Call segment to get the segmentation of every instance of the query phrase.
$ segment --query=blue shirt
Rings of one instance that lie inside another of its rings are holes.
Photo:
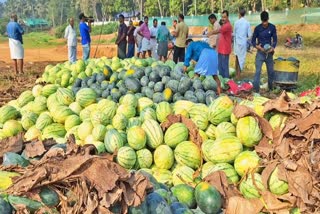
[[[252,34],[250,26],[250,23],[243,17],[240,18],[240,19],[235,22],[234,29],[235,40],[235,44],[239,44],[240,45],[246,46],[248,38],[249,38],[253,35]]]
[[[20,41],[23,45],[22,35],[24,32],[23,27],[22,29],[21,25],[16,22],[12,21],[10,21],[7,26],[7,33],[9,38]]]
[[[91,40],[89,30],[90,30],[88,25],[84,22],[80,22],[79,27],[81,37],[81,41],[82,45],[90,44],[91,42]]]
[[[252,39],[252,44],[255,48],[257,46],[255,45],[260,44],[262,48],[264,45],[268,44],[275,48],[277,44],[277,35],[276,28],[273,24],[269,23],[267,27],[268,28],[264,28],[262,24],[260,24],[255,28]],[[258,41],[258,43],[257,44],[257,39]]]
[[[199,60],[201,53],[203,49],[212,49],[209,45],[208,43],[201,41],[195,41],[190,43],[187,49],[187,52],[185,56],[185,60],[184,65],[187,67],[189,67],[191,59],[197,62]]]

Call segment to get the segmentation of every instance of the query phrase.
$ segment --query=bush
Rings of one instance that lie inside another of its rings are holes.
[[[106,24],[105,23],[102,27],[102,25],[98,26],[93,26],[92,29],[91,35],[100,35],[102,29],[102,34],[111,34],[115,32],[117,32],[118,27],[118,23],[116,22],[111,22]]]
[[[0,35],[5,35],[6,31],[6,27],[9,21],[9,19],[5,18],[0,18]]]
[[[63,38],[65,33],[65,28],[70,24],[66,23],[64,24],[59,26],[55,28],[55,37],[58,38]]]

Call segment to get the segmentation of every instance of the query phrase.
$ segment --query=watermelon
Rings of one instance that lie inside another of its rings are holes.
[[[158,146],[154,152],[154,162],[157,167],[161,169],[170,169],[172,166],[174,162],[174,154],[171,148],[167,145],[160,145],[159,148]]]
[[[199,114],[195,116],[192,119],[192,120],[195,124],[200,130],[206,130],[206,127],[207,129],[209,122],[208,124],[208,119],[206,114]]]
[[[223,122],[219,124],[218,125],[215,130],[215,137],[217,138],[225,136],[236,136],[236,128],[232,123],[228,122]]]
[[[148,107],[144,109],[140,112],[140,117],[141,121],[144,121],[150,119],[154,120],[158,119],[156,117],[156,112],[153,108],[149,107]]]
[[[228,182],[228,183],[232,184],[236,184],[239,180],[239,177],[237,173],[231,164],[225,163],[221,163],[213,164],[212,162],[208,162],[204,164],[202,168],[202,178],[204,178],[208,175],[216,171],[222,171],[226,174]]]
[[[207,151],[202,151],[205,152],[209,152],[203,155],[207,157],[208,157],[208,159],[214,163],[231,163],[236,159],[237,155],[241,153],[243,149],[243,147],[240,141],[237,137],[231,136],[226,136],[215,140],[215,141],[210,147]]]
[[[117,129],[118,130],[124,130],[126,128],[128,121],[128,119],[122,114],[117,114],[113,117],[112,122],[113,127]]]
[[[123,104],[119,106],[116,112],[118,114],[122,114],[128,118],[128,119],[135,116],[136,114],[136,107],[132,105],[125,105]]]
[[[235,159],[234,164],[235,169],[240,176],[242,176],[246,174],[247,173],[251,173],[252,171],[257,172],[259,171],[259,166],[260,158],[255,151],[243,151],[245,152],[241,152]]]
[[[74,114],[74,113],[69,107],[65,106],[54,106],[56,107],[52,107],[54,108],[50,110],[50,112],[55,122],[64,124],[67,117]]]
[[[148,212],[144,212],[147,213],[162,214],[166,213],[167,214],[171,214],[171,211],[169,206],[166,202],[158,193],[154,192],[149,194],[148,194],[146,199],[148,207]]]
[[[7,121],[12,119],[13,120],[17,119],[20,115],[20,114],[16,109],[15,107],[8,105],[6,105],[0,108],[0,124],[4,124]]]
[[[27,130],[31,127],[35,125],[37,120],[38,116],[37,114],[31,112],[27,112],[29,113],[24,114],[21,119],[21,123],[23,128],[25,129],[23,130]]]
[[[222,202],[222,198],[218,190],[213,186],[206,182],[201,182],[196,186],[195,191],[195,197],[198,207],[205,213],[219,213],[221,212]]]
[[[276,167],[269,178],[268,182],[268,186],[269,188],[272,193],[278,195],[282,195],[288,193],[288,187],[289,189],[288,183],[287,181],[281,180],[278,176],[278,167]]]
[[[195,171],[191,168],[185,165],[179,165],[174,169],[172,173],[173,174],[172,178],[173,180],[173,185],[175,186],[179,184],[194,184],[193,177],[193,175]]]
[[[41,113],[37,119],[36,124],[36,128],[40,130],[44,129],[44,128],[54,122],[53,121],[53,120],[49,112],[45,112]]]
[[[138,163],[140,168],[150,168],[153,162],[153,157],[151,152],[147,149],[141,149],[136,152],[137,160]]]
[[[130,118],[128,121],[127,128],[128,129],[134,126],[141,126],[142,124],[142,122],[140,118],[138,117],[132,117],[134,118]]]
[[[89,88],[84,88],[80,90],[79,90],[76,95],[76,100],[80,105],[82,107],[86,107],[90,105],[91,104],[96,102],[97,95],[95,91],[93,89]]]
[[[210,122],[214,125],[217,125],[221,123],[222,122],[226,122],[230,121],[230,117],[233,110],[233,103],[231,99],[227,96],[220,96],[211,103],[209,107],[209,114],[208,118]]]
[[[5,136],[9,137],[14,136],[23,131],[23,128],[20,122],[16,120],[10,120],[6,121],[3,125],[3,131]]]
[[[48,97],[56,92],[59,87],[58,85],[52,84],[48,84],[46,85],[42,88],[42,92],[41,95],[47,97]]]
[[[280,129],[278,130],[282,130],[284,128],[286,120],[287,120],[287,115],[285,114],[278,113],[274,115],[269,119],[269,122],[273,130]]]
[[[96,110],[96,111],[91,112],[90,117],[92,124],[95,126],[100,124],[105,126],[109,124],[111,123],[109,122],[111,122],[106,114],[100,111]]]
[[[174,151],[174,156],[177,163],[181,165],[185,165],[189,167],[194,169],[198,169],[200,167],[202,158],[201,159],[201,154],[200,150],[196,144],[190,141],[184,141],[177,145],[177,146]]]
[[[165,121],[166,121],[167,116],[171,114],[172,114],[172,109],[169,103],[167,102],[161,102],[157,105],[156,110],[156,112],[157,120],[161,123]]]
[[[160,126],[155,120],[149,119],[147,120],[145,120],[142,125],[142,129],[146,132],[147,138],[147,146],[153,149],[155,149],[160,145],[163,143],[163,134],[162,130]]]
[[[162,169],[157,168],[153,169],[153,175],[159,183],[164,184],[167,186],[172,186],[172,172],[166,169]]]
[[[243,196],[248,199],[255,198],[260,198],[261,195],[260,195],[259,191],[263,191],[264,189],[264,187],[262,183],[262,179],[260,174],[256,173],[252,174],[249,174],[246,179],[242,180],[242,181],[240,184],[239,189]]]
[[[65,127],[66,131],[68,131],[75,126],[80,125],[81,123],[80,117],[76,115],[71,115],[67,117],[65,121]]]
[[[104,141],[104,138],[107,130],[105,126],[101,124],[99,124],[95,126],[94,127],[92,131],[92,135],[94,140],[97,141]]]
[[[34,126],[30,127],[27,131],[24,136],[24,138],[26,141],[30,141],[35,139],[39,139],[41,136],[41,132],[40,130],[35,127],[37,126]],[[1,136],[0,138],[1,140]]]
[[[136,155],[135,151],[131,148],[126,146],[119,148],[117,155],[117,162],[123,167],[127,169],[130,169],[135,165],[136,161]]]
[[[135,95],[131,94],[126,94],[126,95],[122,97],[120,104],[125,105],[134,106],[132,107],[136,108],[138,104],[138,100]]]
[[[94,128],[91,122],[92,121],[87,120],[85,121],[79,125],[78,130],[78,135],[80,140],[85,140],[87,136],[89,136],[92,132],[93,128]]]
[[[250,116],[245,116],[247,117],[240,118],[237,124],[236,130],[237,136],[241,141],[242,144],[248,147],[253,147],[253,146],[258,144],[262,137],[262,133],[260,129],[259,125],[257,121],[254,117]]]
[[[145,132],[141,127],[137,126],[133,126],[127,130],[127,140],[130,147],[136,150],[139,150],[145,147],[147,139],[146,133]]]
[[[171,190],[173,194],[178,200],[179,202],[184,204],[191,209],[196,207],[196,202],[194,194],[194,188],[188,185],[184,184],[180,184],[171,188]]]
[[[148,107],[153,107],[154,104],[152,100],[146,97],[142,97],[138,99],[138,104],[137,109],[139,113],[144,109]]]
[[[204,141],[203,142],[201,146],[201,150],[203,155],[203,159],[206,161],[210,161],[209,159],[210,155],[210,151],[213,143],[214,143],[214,140],[209,140],[211,139]]]
[[[53,138],[55,139],[61,137],[59,138],[63,138],[65,136],[66,132],[64,125],[57,123],[52,123],[44,128],[42,132],[42,138],[45,139]]]
[[[211,124],[210,124],[205,131],[205,133],[208,137],[209,139],[214,140],[216,139],[215,133],[216,127],[217,126],[215,126]]]
[[[165,144],[166,144],[172,148],[174,148],[180,143],[187,140],[189,135],[189,132],[187,127],[182,123],[175,123],[170,126],[165,133],[164,140]]]
[[[34,100],[34,95],[33,97],[32,91],[28,90],[23,92],[22,92],[20,96],[19,96],[17,100],[19,107],[23,107],[24,106],[28,103]]]
[[[73,102],[75,101],[75,97],[73,91],[71,89],[65,88],[59,88],[56,93],[56,96],[59,103],[63,105],[69,105]]]
[[[108,130],[105,136],[104,141],[107,152],[111,153],[115,153],[114,152],[124,146],[124,141],[120,133],[115,129],[111,129],[109,130]]]

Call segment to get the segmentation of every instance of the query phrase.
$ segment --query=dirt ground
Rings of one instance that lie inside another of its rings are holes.
[[[37,77],[40,77],[46,65],[53,64],[67,60],[67,45],[53,48],[40,49],[25,49],[25,74],[18,77],[12,74],[12,69],[9,50],[8,43],[0,44],[0,106],[12,99],[16,98],[23,91],[27,89],[31,89]],[[91,57],[100,57],[105,56],[110,58],[117,55],[116,45],[108,45],[102,44],[98,45],[96,44],[99,38],[103,41],[111,40],[116,35],[112,34],[111,35],[93,36],[92,39],[94,41],[91,50]],[[277,26],[278,35],[284,37],[291,32],[320,32],[320,25],[293,25],[291,26]],[[190,27],[190,33],[194,35],[201,34],[204,28],[202,27]],[[77,53],[78,58],[81,58],[82,54],[82,48],[78,44]]]

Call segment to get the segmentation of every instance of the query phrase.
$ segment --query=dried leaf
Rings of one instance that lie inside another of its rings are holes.
[[[25,148],[24,153],[28,158],[32,158],[43,155],[46,151],[42,142],[38,140],[39,141],[33,141],[29,143],[25,144]]]
[[[238,196],[234,196],[229,198],[229,202],[225,212],[227,214],[256,214],[260,212],[263,208],[263,206],[262,202],[258,199],[246,199],[242,197]]]
[[[19,134],[13,137],[10,137],[3,140],[0,140],[0,164],[2,164],[2,159],[3,155],[7,152],[21,153],[23,149],[23,139],[24,133],[19,133]]]

